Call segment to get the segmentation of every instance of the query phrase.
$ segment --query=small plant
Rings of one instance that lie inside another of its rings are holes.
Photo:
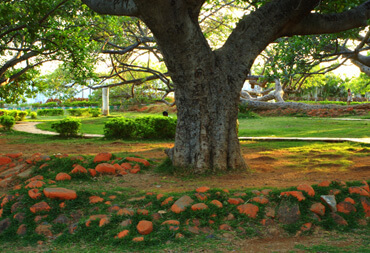
[[[101,109],[99,108],[91,108],[90,107],[89,112],[93,117],[99,117],[101,113]]]
[[[61,135],[59,136],[68,137],[73,137],[78,136],[78,132],[80,131],[81,125],[81,121],[78,119],[68,118],[66,118],[64,119],[52,124],[52,129],[53,129]]]
[[[35,112],[31,112],[30,115],[31,119],[37,119],[37,113]]]
[[[14,126],[16,121],[14,117],[6,115],[0,117],[0,123],[6,131],[10,131],[13,126]]]

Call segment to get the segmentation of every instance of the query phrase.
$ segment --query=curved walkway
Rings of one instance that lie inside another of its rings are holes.
[[[294,141],[311,141],[334,142],[350,142],[363,143],[370,144],[370,138],[328,138],[320,137],[322,138],[310,137],[239,137],[240,140],[272,140],[281,141],[285,140]],[[41,130],[35,127],[38,124],[42,122],[19,122],[12,128],[17,131],[30,133],[37,134],[54,135],[58,135],[58,133],[47,131]],[[83,134],[84,137],[91,138],[104,137],[104,135],[94,134]]]

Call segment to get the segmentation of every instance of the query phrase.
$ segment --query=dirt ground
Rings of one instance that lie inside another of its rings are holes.
[[[340,155],[330,155],[320,156],[320,154],[311,154],[308,159],[323,158],[326,162],[322,165],[316,165],[294,166],[297,162],[290,153],[284,150],[273,150],[267,155],[263,152],[245,147],[241,148],[249,167],[248,171],[234,173],[202,176],[190,179],[166,175],[167,176],[159,175],[150,171],[140,175],[140,177],[134,176],[126,181],[122,187],[133,187],[147,191],[154,188],[159,192],[167,192],[193,190],[198,187],[205,185],[212,188],[221,188],[234,189],[270,187],[281,188],[296,186],[302,183],[313,184],[317,184],[325,180],[357,181],[370,179],[370,156],[368,155],[350,157],[349,159],[352,165],[344,170],[340,165],[329,162],[339,159]],[[40,144],[10,144],[4,139],[0,139],[0,153],[23,152],[24,156],[29,156],[37,152],[48,155],[58,154],[81,155],[93,155],[103,152],[108,152],[115,153],[126,152],[159,162],[163,161],[166,157],[164,150],[173,146],[173,143],[136,143],[124,144],[120,141],[112,142],[107,145],[99,145],[92,142],[83,144],[50,144],[46,143]]]
[[[336,155],[322,157],[318,154],[310,154],[311,158],[318,157],[328,160],[324,167],[311,166],[291,166],[298,163],[289,152],[282,150],[275,150],[267,154],[258,150],[242,146],[242,152],[250,168],[248,171],[229,174],[192,177],[185,177],[165,175],[160,175],[150,170],[140,175],[128,175],[122,180],[114,177],[111,184],[116,187],[132,187],[144,191],[154,191],[159,193],[174,192],[193,190],[201,186],[207,186],[213,188],[242,189],[251,188],[266,188],[270,187],[281,188],[296,186],[301,183],[316,184],[324,180],[338,180],[345,181],[370,180],[370,156],[368,155],[350,157],[351,165],[345,169],[329,161],[341,158]],[[274,231],[269,231],[268,236],[262,238],[238,239],[226,233],[221,244],[229,245],[222,252],[308,252],[294,248],[298,244],[309,246],[316,245],[329,245],[341,248],[364,243],[360,237],[341,235],[343,239],[337,240],[336,232],[318,231],[309,236],[290,237],[278,230]],[[44,154],[51,155],[59,153],[73,155],[94,155],[101,152],[119,153],[124,152],[135,154],[159,163],[165,159],[164,149],[172,147],[174,143],[138,143],[124,144],[120,141],[112,142],[106,145],[99,145],[92,142],[90,143],[72,145],[68,144],[11,144],[5,139],[0,138],[0,153],[23,152],[24,156],[29,156],[37,152]],[[211,252],[206,249],[192,251],[188,252]],[[44,250],[46,245],[44,245],[40,252]],[[235,250],[229,250],[231,246]]]

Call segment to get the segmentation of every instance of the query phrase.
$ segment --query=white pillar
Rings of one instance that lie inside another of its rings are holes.
[[[109,88],[102,88],[102,115],[107,116],[109,115]]]

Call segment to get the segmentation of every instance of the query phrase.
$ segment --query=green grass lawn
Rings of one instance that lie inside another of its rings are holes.
[[[261,117],[263,118],[249,119],[239,119],[239,136],[248,137],[317,137],[348,138],[366,138],[370,137],[370,122],[365,120],[351,121],[326,118],[291,117],[290,117]],[[162,115],[160,114],[153,114],[132,112],[122,113],[117,113],[117,112],[108,117],[79,117],[82,123],[81,130],[82,133],[93,134],[104,134],[104,123],[114,117],[118,117],[122,116],[131,118],[136,117],[140,117],[150,115]],[[57,117],[39,117],[38,121],[44,122],[36,126],[39,128],[43,130],[54,131],[51,127],[52,123],[58,120],[65,118],[67,116],[61,116]]]

